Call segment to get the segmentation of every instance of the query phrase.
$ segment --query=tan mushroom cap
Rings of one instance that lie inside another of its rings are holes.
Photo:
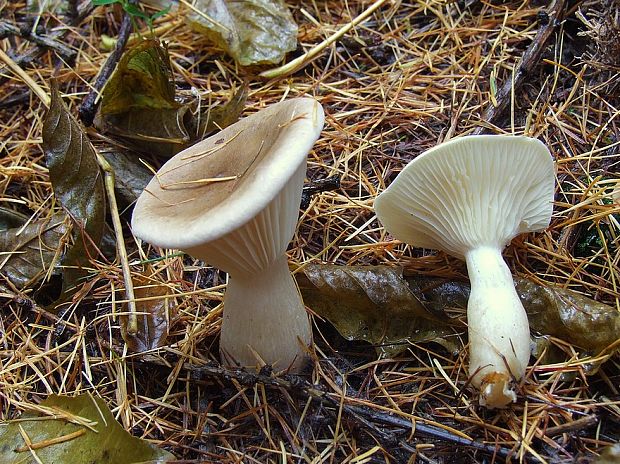
[[[522,233],[540,230],[548,226],[551,218],[555,176],[552,157],[543,143],[535,139],[521,136],[480,135],[456,138],[432,148],[411,161],[389,187],[376,198],[374,205],[378,217],[387,230],[397,239],[417,247],[442,250],[462,259],[468,250],[481,246],[505,247],[512,238]]]
[[[150,243],[161,247],[188,250],[216,240],[250,221],[281,193],[291,177],[298,175],[305,165],[307,155],[321,132],[324,117],[322,107],[312,98],[296,98],[278,103],[251,115],[179,153],[169,160],[147,186],[135,205],[131,226],[135,235]]]

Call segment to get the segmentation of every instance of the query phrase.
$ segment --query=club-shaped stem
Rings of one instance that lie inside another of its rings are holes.
[[[524,373],[530,356],[530,339],[527,315],[516,292],[511,273],[503,259],[499,247],[480,247],[467,252],[466,259],[471,286],[467,313],[470,353],[470,362],[469,371],[474,385],[480,388],[481,396],[480,403],[490,408],[503,407],[516,400],[513,379],[520,379]]]
[[[290,369],[297,372],[307,359],[306,350],[311,341],[311,327],[298,289],[289,270],[286,257],[279,258],[267,268],[251,274],[231,274],[226,292],[220,342],[220,350],[222,361],[227,364],[253,367],[259,364],[259,359],[266,360],[278,369]]]

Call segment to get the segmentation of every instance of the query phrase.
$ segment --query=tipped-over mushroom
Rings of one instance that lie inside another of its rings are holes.
[[[239,121],[211,137],[179,153],[165,163],[137,201],[131,223],[135,235],[157,246],[184,250],[189,254],[229,273],[230,277],[225,297],[219,354],[225,364],[254,367],[264,362],[277,368],[297,371],[303,366],[307,347],[311,342],[311,328],[301,297],[287,266],[286,249],[296,227],[308,153],[319,136],[324,120],[322,107],[313,99],[298,98],[276,104]]]
[[[530,353],[530,337],[527,316],[515,290],[511,273],[502,257],[502,249],[518,234],[541,230],[548,226],[551,218],[555,176],[552,158],[548,150],[540,141],[526,137],[481,135],[458,138],[434,147],[411,161],[384,192],[375,199],[375,208],[378,218],[394,237],[414,246],[441,250],[466,261],[471,284],[471,291],[467,311],[470,354],[469,371],[472,383],[481,390],[480,403],[490,408],[503,407],[516,400],[513,381],[521,379],[526,369]]]

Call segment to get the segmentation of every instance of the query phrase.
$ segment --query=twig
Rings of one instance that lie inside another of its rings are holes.
[[[122,268],[125,287],[125,292],[129,311],[127,329],[127,334],[134,335],[138,332],[137,313],[133,283],[131,276],[131,270],[129,266],[129,261],[124,240],[122,227],[115,192],[115,173],[113,168],[101,154],[95,151],[97,158],[99,164],[104,173],[104,182],[109,202],[111,215],[116,238],[117,251]]]
[[[581,418],[571,422],[552,427],[548,427],[545,431],[545,436],[551,437],[559,435],[565,433],[574,433],[595,425],[599,423],[599,419],[596,415],[592,414]]]
[[[124,50],[132,30],[132,24],[131,15],[125,12],[122,21],[115,47],[108,57],[96,79],[94,84],[91,90],[84,100],[79,109],[79,115],[81,120],[87,127],[92,125],[97,109],[99,96],[101,91],[111,75]]]
[[[506,112],[512,100],[512,95],[516,94],[521,88],[527,78],[539,62],[546,46],[553,33],[562,20],[565,0],[556,0],[548,12],[549,20],[544,23],[529,46],[524,53],[522,58],[514,74],[513,78],[506,80],[496,95],[497,105],[491,104],[484,113],[480,121],[485,121],[485,127],[480,126],[474,132],[474,134],[481,134],[491,127],[500,123]]]
[[[341,28],[335,33],[302,55],[282,66],[265,71],[259,74],[261,77],[269,79],[284,76],[292,73],[305,66],[309,63],[326,48],[346,34],[350,30],[365,20],[375,11],[384,4],[387,0],[376,0],[372,5],[350,22]]]
[[[12,36],[18,36],[28,40],[42,47],[54,50],[54,51],[67,60],[72,60],[76,57],[77,53],[73,50],[63,43],[58,41],[53,38],[36,34],[31,29],[21,28],[0,19],[0,39]]]
[[[24,53],[14,57],[12,59],[15,64],[21,67],[25,67],[42,53],[45,49],[38,45],[28,50]],[[87,1],[87,5],[71,23],[70,25],[76,25],[89,15],[92,9],[92,3]],[[49,40],[54,40],[61,39],[69,31],[73,29],[69,27],[64,27],[47,35]],[[0,75],[0,85],[7,79]],[[2,68],[0,68],[0,74],[3,72]]]
[[[183,368],[191,373],[193,377],[200,379],[208,376],[212,376],[229,380],[235,380],[244,386],[252,387],[258,383],[270,387],[286,389],[289,393],[327,403],[337,408],[341,407],[340,403],[341,398],[332,396],[330,392],[325,391],[319,386],[311,384],[300,377],[291,375],[282,377],[276,377],[259,373],[250,372],[243,369],[227,369],[213,363],[209,363],[199,366],[184,363]],[[345,404],[342,408],[344,412],[355,417],[362,417],[367,421],[375,421],[401,428],[403,432],[414,432],[440,441],[457,445],[472,447],[487,454],[508,457],[513,455],[513,451],[498,446],[488,445],[476,440],[470,440],[453,434],[441,428],[416,421],[414,429],[411,421],[369,409]],[[394,439],[388,435],[379,437],[383,442],[388,441],[393,445]],[[142,357],[159,364],[160,362],[156,357]],[[367,426],[367,422],[362,422],[362,425]],[[373,432],[377,427],[372,427]]]
[[[301,205],[301,209],[305,209],[309,206],[311,197],[316,194],[327,191],[336,190],[340,188],[340,176],[334,176],[309,182],[304,184],[302,192]]]

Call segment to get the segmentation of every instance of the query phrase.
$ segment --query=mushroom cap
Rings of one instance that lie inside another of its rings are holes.
[[[468,250],[481,246],[505,247],[517,234],[545,229],[549,224],[552,212],[555,175],[553,160],[549,151],[543,143],[535,139],[523,136],[480,135],[456,138],[432,148],[412,160],[385,191],[376,198],[374,205],[378,217],[389,233],[399,240],[418,247],[442,250],[456,257],[463,258]]]
[[[277,197],[292,177],[299,178],[299,172],[305,167],[307,155],[320,134],[324,119],[323,110],[319,103],[310,98],[295,98],[272,105],[239,121],[216,134],[180,152],[163,165],[138,199],[133,212],[132,227],[135,235],[156,246],[186,250],[196,248],[220,238],[250,221]]]

